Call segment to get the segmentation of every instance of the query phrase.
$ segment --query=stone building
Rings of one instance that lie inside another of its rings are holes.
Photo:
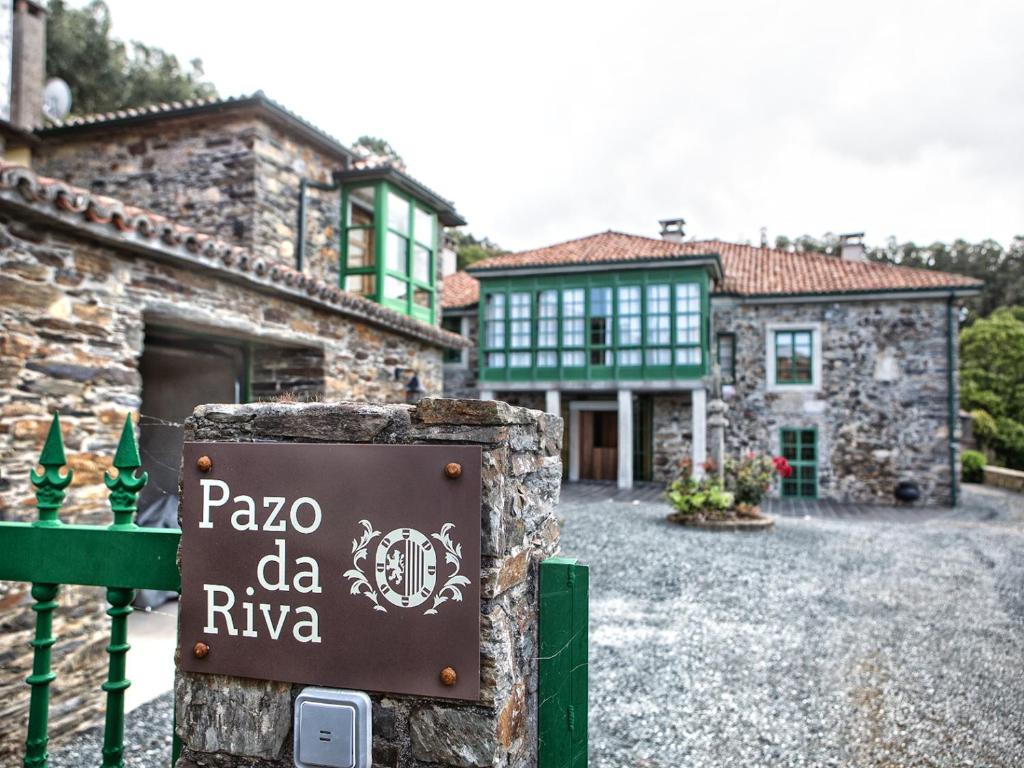
[[[41,125],[45,12],[33,3],[17,2],[12,12],[16,66],[0,89],[8,104],[0,104],[0,330],[0,520],[34,519],[34,500],[30,478],[53,412],[60,412],[73,482],[61,515],[65,522],[109,523],[104,475],[113,457],[120,424],[130,412],[138,425],[143,468],[150,478],[140,502],[140,523],[176,522],[177,479],[184,422],[195,405],[278,399],[401,402],[442,392],[442,359],[446,349],[462,350],[466,341],[440,327],[438,274],[446,227],[464,223],[450,203],[397,167],[357,157],[341,143],[264,96],[159,105]],[[56,625],[58,670],[52,733],[89,721],[103,703],[98,688],[105,662],[106,625],[102,599],[86,600],[73,588],[63,592]],[[4,658],[0,713],[6,722],[22,722],[28,690],[23,681],[32,658],[24,653],[33,623],[25,584],[0,584],[0,657]],[[0,763],[11,763],[25,735],[19,728],[6,729],[0,741]]]
[[[672,479],[686,458],[699,470],[707,457],[706,414],[711,363],[719,362],[728,409],[727,452],[764,451],[787,456],[796,471],[780,488],[784,496],[890,503],[898,483],[913,483],[923,503],[950,503],[956,495],[958,401],[956,371],[957,303],[979,290],[979,282],[958,275],[868,262],[857,237],[847,238],[836,255],[801,253],[715,241],[684,241],[680,220],[663,222],[662,239],[607,232],[538,249],[490,258],[446,280],[458,297],[445,306],[445,326],[468,336],[477,348],[478,365],[468,353],[444,367],[446,390],[461,396],[478,394],[560,414],[566,421],[565,460],[568,480],[617,480],[619,485]]]

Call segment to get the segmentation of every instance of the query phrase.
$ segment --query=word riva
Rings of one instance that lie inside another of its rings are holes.
[[[300,497],[291,503],[286,519],[281,513],[287,501],[284,497],[262,497],[263,523],[259,525],[255,498],[244,494],[232,497],[230,487],[226,482],[214,479],[202,479],[202,516],[198,526],[201,530],[214,528],[212,510],[226,505],[230,499],[237,508],[231,512],[230,524],[236,531],[255,531],[286,532],[289,526],[300,534],[311,534],[319,528],[322,520],[320,504],[312,497]],[[242,601],[240,605],[244,620],[241,637],[258,637],[263,625],[272,640],[280,639],[290,613],[292,618],[291,632],[295,640],[304,643],[321,643],[318,614],[311,606],[279,604],[274,617],[271,603]],[[261,558],[256,569],[256,578],[262,588],[270,592],[321,593],[318,561],[311,557],[299,557],[294,560],[295,571],[290,583],[287,578],[286,539],[274,538],[275,550]],[[221,617],[226,633],[231,636],[239,635],[232,613],[236,603],[235,590],[223,585],[203,584],[207,604],[205,633],[218,635],[217,617]],[[253,597],[256,590],[251,586],[245,589],[246,596]]]

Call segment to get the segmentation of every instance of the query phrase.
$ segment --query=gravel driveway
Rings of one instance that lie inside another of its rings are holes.
[[[682,529],[665,523],[666,508],[652,492],[623,496],[607,489],[583,486],[563,492],[563,551],[591,565],[591,765],[595,768],[752,768],[762,766],[853,766],[860,767],[973,766],[996,768],[1024,765],[1024,507],[1021,498],[985,488],[966,489],[963,510],[840,515],[833,509],[780,518],[769,533],[709,533]],[[169,693],[128,716],[127,765],[135,768],[167,768],[172,701]],[[94,730],[52,750],[52,768],[95,766],[101,747],[101,733]]]
[[[684,529],[665,523],[666,506],[649,498],[639,502],[586,487],[563,492],[563,552],[591,565],[590,764],[596,768],[706,766],[1024,766],[1024,515],[1019,498],[987,489],[967,489],[963,511],[912,515],[913,522],[896,522],[895,515],[782,517],[769,533],[715,533]]]

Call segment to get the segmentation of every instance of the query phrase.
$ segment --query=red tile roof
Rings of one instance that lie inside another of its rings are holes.
[[[876,262],[842,260],[837,256],[757,247],[714,240],[676,242],[609,231],[542,248],[493,257],[474,264],[471,271],[678,259],[719,255],[725,280],[716,288],[716,292],[753,296],[957,288],[981,288],[981,281],[951,273],[897,266]]]
[[[479,281],[464,271],[460,271],[446,277],[443,281],[443,288],[442,309],[455,309],[468,307],[477,303],[479,299]]]
[[[394,311],[362,297],[340,290],[336,286],[277,262],[259,257],[242,248],[231,245],[142,208],[126,205],[117,199],[96,194],[51,178],[43,177],[24,167],[0,164],[0,202],[32,210],[73,228],[124,243],[129,248],[143,248],[180,261],[188,266],[206,268],[286,295],[292,299],[313,303],[347,317],[440,346],[457,349],[468,345],[462,337]]]

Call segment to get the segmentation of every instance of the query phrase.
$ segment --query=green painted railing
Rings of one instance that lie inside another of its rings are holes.
[[[49,688],[56,676],[51,668],[52,620],[61,584],[106,586],[111,624],[107,681],[101,686],[108,696],[101,768],[123,768],[124,694],[130,684],[125,675],[126,655],[130,647],[127,641],[127,620],[136,588],[181,591],[176,559],[180,530],[138,528],[133,521],[137,508],[137,497],[147,481],[146,473],[137,474],[141,464],[130,415],[126,420],[114,459],[117,476],[105,475],[114,522],[109,527],[62,524],[58,515],[73,477],[70,468],[61,474],[66,462],[59,417],[55,414],[39,460],[43,473],[33,470],[30,477],[37,498],[38,519],[32,523],[0,522],[0,580],[31,581],[36,617],[33,669],[26,682],[32,687],[24,764],[25,768],[47,768]]]
[[[586,768],[588,761],[588,672],[589,572],[587,567],[567,558],[550,558],[540,564],[539,668],[538,677],[538,768]]]

